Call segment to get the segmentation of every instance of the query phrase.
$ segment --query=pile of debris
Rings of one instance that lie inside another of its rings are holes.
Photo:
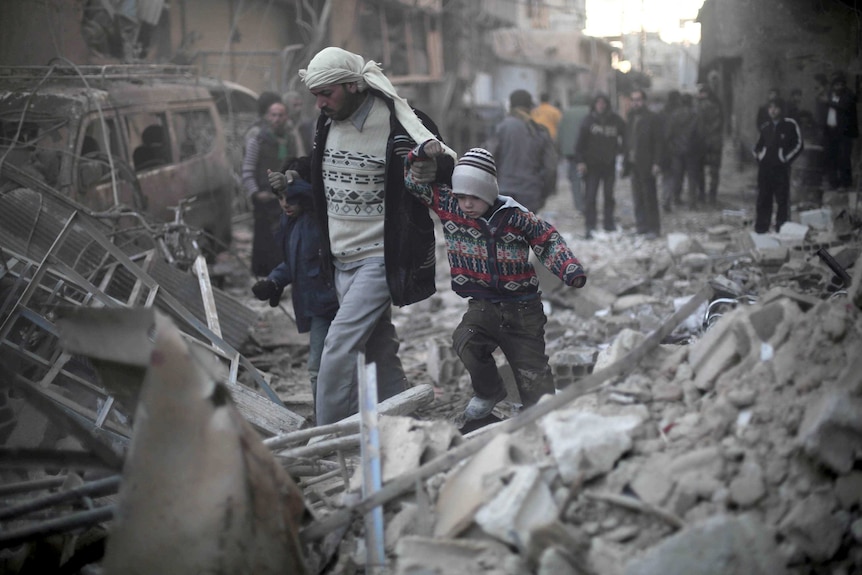
[[[403,342],[401,355],[415,387],[377,406],[379,417],[356,416],[330,426],[307,428],[302,418],[309,408],[303,340],[289,330],[290,320],[281,310],[270,311],[242,346],[214,337],[208,314],[191,314],[172,294],[159,301],[158,282],[103,242],[97,225],[64,212],[55,220],[101,250],[86,278],[56,257],[49,241],[37,256],[27,242],[1,245],[15,296],[7,299],[2,344],[28,365],[9,379],[17,385],[0,406],[1,417],[24,396],[63,428],[58,434],[41,430],[34,450],[5,450],[4,497],[16,497],[0,511],[3,572],[33,573],[40,568],[117,572],[132,558],[146,573],[178,568],[174,553],[154,554],[147,548],[184,547],[184,569],[238,572],[323,572],[601,574],[858,572],[862,567],[862,377],[862,267],[857,210],[813,209],[780,234],[756,235],[740,229],[741,211],[731,210],[655,241],[617,231],[587,242],[570,237],[568,242],[588,267],[591,283],[582,290],[569,290],[542,276],[549,321],[545,333],[559,392],[524,410],[500,357],[510,397],[494,411],[499,422],[468,432],[455,422],[470,394],[469,381],[447,341],[464,308],[441,268],[437,295],[393,314]],[[58,381],[101,392],[121,407],[76,410],[79,393],[55,390]],[[287,408],[274,404],[270,413],[246,396],[273,389]],[[114,276],[132,285],[128,304],[118,301]],[[144,309],[123,309],[146,297],[145,289],[157,291]],[[242,366],[249,375],[246,386],[236,374]],[[44,402],[40,383],[53,392]]]

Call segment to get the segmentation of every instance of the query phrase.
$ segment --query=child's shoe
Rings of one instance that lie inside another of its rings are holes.
[[[507,392],[505,388],[501,387],[499,391],[495,397],[487,399],[474,395],[469,402],[464,413],[466,420],[477,420],[488,416],[493,410],[497,403],[503,400],[507,397]]]

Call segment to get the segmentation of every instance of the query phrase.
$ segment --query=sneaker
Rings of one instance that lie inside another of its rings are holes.
[[[507,392],[505,388],[501,388],[498,394],[493,398],[487,399],[474,395],[469,402],[465,410],[464,415],[466,420],[476,420],[484,418],[490,415],[497,403],[503,400],[507,397]]]

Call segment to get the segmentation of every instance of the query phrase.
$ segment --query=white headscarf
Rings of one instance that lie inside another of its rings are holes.
[[[330,85],[356,82],[359,90],[364,91],[370,87],[383,93],[394,101],[396,117],[417,145],[436,137],[422,123],[405,99],[398,95],[390,80],[384,75],[380,66],[372,60],[366,62],[362,56],[336,47],[326,47],[313,57],[307,68],[299,71],[299,76],[309,89]],[[445,152],[457,160],[457,154],[443,143]]]

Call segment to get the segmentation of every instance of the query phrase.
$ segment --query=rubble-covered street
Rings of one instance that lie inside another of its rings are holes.
[[[546,337],[558,388],[584,394],[511,433],[499,433],[493,424],[465,437],[488,444],[458,467],[428,476],[423,495],[412,486],[386,507],[386,546],[391,568],[396,573],[854,573],[862,569],[862,473],[858,457],[862,449],[862,387],[857,350],[861,348],[859,210],[855,194],[824,193],[822,207],[802,201],[795,203],[794,221],[782,234],[752,235],[753,172],[725,162],[719,208],[662,214],[665,237],[649,241],[633,234],[628,181],[617,182],[619,231],[583,241],[581,218],[573,214],[565,178],[542,214],[561,230],[591,277],[585,290],[572,290],[547,277],[543,288],[549,319]],[[471,393],[468,379],[451,349],[450,336],[466,304],[450,291],[445,263],[438,267],[438,293],[426,302],[396,311],[403,360],[414,385],[432,384],[435,401],[418,409],[414,419],[384,417],[381,422],[384,479],[411,474],[448,447],[462,444],[457,418]],[[274,388],[293,409],[311,413],[301,343],[287,342],[285,313],[250,300],[263,314],[250,355],[270,372]],[[648,345],[647,337],[706,285],[713,294],[637,362],[627,361],[627,354]],[[341,545],[340,573],[365,563],[361,529],[357,521]],[[850,289],[817,253],[822,249],[856,280]],[[513,385],[508,399],[494,413],[511,423],[518,406]],[[623,364],[617,376],[584,381],[587,374]],[[313,490],[343,494],[342,478],[335,478]],[[241,282],[231,291],[247,298]],[[278,342],[262,345],[276,331]]]
[[[107,534],[104,572],[113,573],[128,557],[146,557],[147,573],[181,564],[144,552],[148,545],[193,549],[182,573],[215,566],[268,574],[286,561],[301,561],[309,572],[658,574],[663,573],[854,573],[862,569],[862,433],[860,221],[857,193],[824,193],[819,204],[798,190],[792,222],[780,234],[754,235],[750,223],[753,171],[726,162],[716,210],[678,210],[663,216],[664,236],[652,241],[633,234],[628,180],[618,181],[618,231],[583,240],[581,217],[573,213],[565,178],[542,215],[558,227],[588,270],[589,284],[577,291],[543,277],[548,323],[545,337],[559,392],[522,411],[514,387],[482,428],[460,427],[459,415],[472,392],[449,339],[466,303],[451,292],[441,242],[437,294],[419,304],[393,311],[412,388],[378,406],[382,489],[359,495],[371,460],[361,454],[358,417],[325,427],[308,426],[312,402],[305,367],[307,339],[297,333],[286,307],[271,308],[250,294],[248,219],[237,218],[232,256],[193,274],[128,256],[104,239],[102,226],[45,194],[42,207],[23,189],[4,195],[6,300],[3,345],[10,385],[0,406],[5,458],[0,559],[5,573],[32,573],[46,565],[66,564],[67,572],[99,572]],[[39,234],[16,235],[16,222],[32,222],[39,209]],[[152,314],[151,305],[180,325],[182,334]],[[205,543],[215,537],[226,543],[217,557]],[[250,532],[259,533],[253,552],[243,553]],[[246,518],[230,530],[223,521],[232,516]],[[71,267],[93,266],[88,279]],[[191,363],[173,351],[188,346]],[[278,522],[259,510],[281,510]],[[248,500],[232,496],[237,492],[257,494]]]

